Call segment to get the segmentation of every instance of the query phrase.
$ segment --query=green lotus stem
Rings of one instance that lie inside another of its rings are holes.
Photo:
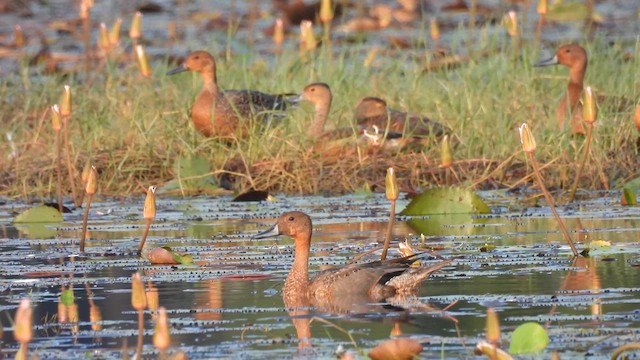
[[[395,215],[396,200],[391,200],[391,205],[389,221],[387,227],[385,237],[383,250],[381,256],[381,261],[385,261],[387,253],[390,243],[392,235],[392,231]]]
[[[555,208],[555,203],[553,199],[548,191],[545,186],[536,161],[533,156],[533,152],[526,152],[528,157],[531,162],[533,169],[538,185],[543,192],[544,195],[555,218],[559,225],[562,234],[564,239],[570,246],[573,254],[576,258],[579,255],[577,250],[566,227],[566,226]]]
[[[89,215],[90,205],[92,200],[93,194],[87,194],[87,202],[85,208],[83,219],[83,223],[81,236],[80,245],[80,252],[84,252],[85,248],[85,244],[87,228],[88,217]]]
[[[571,189],[569,198],[569,202],[573,202],[575,198],[575,194],[577,190],[579,180],[583,171],[590,149],[590,143],[592,138],[593,128],[593,123],[587,123],[587,131],[586,142],[583,151],[582,155],[576,175]]]

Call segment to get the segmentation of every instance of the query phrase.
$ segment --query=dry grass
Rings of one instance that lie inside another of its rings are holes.
[[[454,184],[478,188],[512,187],[532,183],[519,143],[516,127],[524,121],[529,122],[539,145],[536,153],[549,187],[568,187],[573,178],[574,168],[583,142],[556,128],[554,108],[566,85],[567,68],[534,69],[532,65],[539,57],[538,51],[525,43],[519,57],[514,58],[500,34],[478,45],[478,57],[472,55],[456,67],[448,67],[426,72],[423,50],[387,50],[368,67],[362,65],[366,48],[345,45],[328,60],[321,48],[316,56],[302,62],[294,50],[275,57],[255,53],[236,55],[228,62],[218,55],[219,78],[222,88],[252,88],[271,93],[299,92],[309,81],[329,82],[335,95],[328,128],[350,127],[354,105],[364,96],[383,96],[393,108],[425,114],[451,127],[461,141],[453,150],[456,160],[451,170],[440,169],[438,143],[408,150],[370,148],[355,139],[318,144],[304,135],[312,115],[308,106],[289,111],[284,122],[254,129],[250,137],[229,143],[201,137],[190,124],[188,109],[201,84],[196,74],[168,78],[163,75],[167,67],[162,59],[156,59],[153,79],[141,78],[134,64],[96,66],[94,73],[39,74],[37,69],[24,64],[21,73],[0,79],[0,95],[3,111],[4,134],[10,133],[13,140],[0,139],[0,195],[12,198],[55,198],[55,169],[54,132],[50,130],[48,107],[58,101],[63,84],[72,85],[74,110],[69,123],[73,162],[78,176],[87,162],[97,166],[99,173],[99,193],[122,196],[141,192],[150,184],[161,185],[173,178],[174,161],[181,156],[199,155],[210,160],[213,174],[234,171],[238,190],[254,188],[294,194],[344,194],[366,186],[383,187],[386,167],[394,166],[403,191]],[[621,44],[612,48],[606,40],[597,40],[584,44],[591,56],[586,82],[608,98],[601,104],[592,151],[579,188],[596,189],[615,187],[639,175],[640,159],[632,117],[639,95],[640,63],[636,44]],[[243,166],[227,167],[230,160]],[[65,195],[69,193],[69,181],[65,181]]]

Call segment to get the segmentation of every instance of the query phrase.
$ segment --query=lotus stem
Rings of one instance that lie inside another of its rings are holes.
[[[51,118],[52,122],[52,127],[56,134],[55,140],[56,162],[57,193],[58,210],[62,213],[63,211],[62,178],[61,175],[62,170],[61,147],[61,136],[62,122],[61,117],[59,111],[58,105],[51,106],[52,116]]]
[[[539,45],[541,38],[541,32],[545,22],[545,18],[548,8],[547,3],[548,5],[547,0],[539,0],[537,8],[537,12],[539,16],[536,28],[535,35],[535,43]]]
[[[597,101],[590,86],[586,86],[583,92],[583,107],[582,116],[584,121],[587,125],[587,133],[586,142],[583,151],[582,156],[574,181],[570,194],[569,202],[573,202],[579,181],[589,153],[591,138],[592,140],[593,125],[597,118],[598,114]]]
[[[543,193],[553,215],[559,226],[564,239],[570,245],[574,258],[579,255],[571,237],[563,221],[557,212],[555,207],[555,203],[552,197],[546,188],[533,154],[537,146],[533,135],[525,122],[519,127],[520,138],[523,150],[527,155],[531,163],[538,185]]]
[[[142,237],[137,251],[139,256],[141,254],[147,237],[152,223],[156,215],[155,193],[157,186],[150,186],[148,189],[143,211],[143,216],[146,223],[144,232]]]
[[[575,198],[575,194],[577,190],[578,184],[584,168],[590,149],[590,145],[592,137],[593,129],[593,123],[589,123],[587,127],[587,133],[585,145],[583,151],[579,165],[574,180],[570,193],[569,202],[573,202]]]
[[[97,188],[97,173],[96,168],[92,165],[89,175],[86,187],[87,200],[84,213],[82,231],[80,243],[80,252],[84,252],[85,247],[85,243],[87,232],[87,225],[91,202]]]
[[[383,249],[381,256],[381,261],[384,261],[386,258],[392,235],[392,231],[395,217],[395,213],[396,201],[399,195],[399,193],[396,176],[395,172],[393,168],[388,168],[386,177],[385,182],[385,191],[387,199],[391,201],[391,206],[389,220],[386,231]]]
[[[527,153],[528,157],[531,162],[538,184],[542,191],[559,226],[564,239],[568,243],[571,248],[573,255],[577,257],[579,255],[564,222],[557,212],[554,201],[544,184],[542,177],[539,171],[537,163],[534,158],[532,153]]]

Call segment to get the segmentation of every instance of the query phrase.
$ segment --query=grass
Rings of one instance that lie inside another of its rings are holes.
[[[172,179],[174,160],[194,153],[209,159],[214,173],[220,174],[229,158],[241,159],[250,168],[238,170],[246,175],[236,177],[238,190],[252,187],[293,194],[346,194],[367,184],[383,188],[386,168],[394,166],[402,191],[444,185],[446,172],[438,167],[440,146],[434,141],[415,152],[359,148],[354,142],[316,143],[304,134],[313,114],[308,104],[289,111],[282,122],[253,130],[251,136],[229,144],[200,136],[192,127],[188,110],[202,83],[196,74],[165,77],[168,66],[164,58],[155,58],[153,78],[141,78],[134,62],[121,66],[110,63],[86,77],[82,72],[46,75],[22,62],[20,72],[0,78],[4,131],[13,133],[13,144],[3,137],[0,141],[0,195],[10,198],[55,198],[55,132],[50,129],[48,107],[58,101],[64,83],[72,86],[74,108],[69,124],[73,159],[78,176],[87,162],[94,164],[100,173],[100,194],[116,195],[141,194],[149,184],[161,185]],[[362,66],[375,35],[367,43],[343,45],[328,60],[322,48],[302,62],[296,49],[287,49],[280,55],[266,55],[254,49],[241,53],[231,52],[231,61],[225,61],[226,48],[214,45],[210,50],[218,59],[218,81],[223,89],[251,88],[270,93],[300,92],[305,85],[315,80],[329,83],[335,96],[327,128],[351,126],[354,107],[363,96],[377,96],[386,99],[390,107],[427,115],[451,127],[461,141],[455,148],[453,169],[460,178],[460,186],[486,187],[519,185],[528,172],[520,147],[517,126],[526,120],[538,141],[537,159],[544,168],[545,183],[551,187],[569,187],[584,140],[571,138],[568,131],[557,131],[555,107],[566,86],[568,69],[561,66],[540,69],[531,67],[542,55],[531,43],[523,42],[521,51],[514,57],[505,33],[480,27],[470,60],[452,68],[426,72],[424,49],[381,49],[370,67]],[[589,42],[581,41],[591,56],[585,83],[608,98],[599,104],[600,110],[594,133],[591,161],[587,164],[579,187],[589,189],[613,187],[639,175],[640,163],[632,117],[639,94],[640,44],[610,43],[608,39],[597,38]],[[466,53],[466,44],[453,33],[452,53]],[[9,157],[13,145],[19,150],[16,157]],[[624,48],[634,56],[626,59]],[[560,43],[546,46],[551,50]]]

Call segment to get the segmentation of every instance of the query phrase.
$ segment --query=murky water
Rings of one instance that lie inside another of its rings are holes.
[[[382,340],[388,339],[395,323],[404,334],[424,344],[423,358],[456,358],[472,356],[474,344],[483,337],[486,307],[495,307],[500,315],[505,346],[514,327],[526,321],[535,321],[547,326],[551,339],[545,358],[555,349],[564,357],[592,355],[605,358],[618,345],[639,340],[640,330],[640,209],[618,206],[619,193],[605,194],[562,210],[570,229],[583,240],[580,250],[595,240],[611,241],[611,247],[593,249],[589,258],[571,259],[569,247],[562,243],[556,224],[545,209],[516,207],[515,202],[503,193],[482,194],[492,203],[493,214],[482,216],[450,216],[418,220],[402,218],[395,224],[394,239],[410,238],[418,246],[420,229],[427,230],[426,245],[437,247],[439,255],[456,259],[453,265],[440,271],[423,284],[418,300],[425,305],[406,312],[370,313],[366,315],[327,314],[311,311],[308,317],[318,316],[349,332],[352,337],[317,318],[311,321],[313,349],[299,350],[294,326],[283,304],[281,289],[292,260],[291,239],[252,241],[250,236],[272,224],[280,213],[296,208],[311,214],[314,224],[311,271],[344,263],[361,252],[375,247],[382,241],[389,208],[384,196],[328,198],[281,198],[275,203],[231,203],[228,198],[178,200],[158,197],[158,215],[146,244],[148,248],[165,245],[194,256],[195,266],[155,266],[133,254],[142,232],[142,199],[126,202],[98,202],[91,210],[90,227],[91,237],[85,256],[78,253],[82,210],[65,215],[64,225],[40,228],[10,225],[11,213],[24,207],[5,205],[0,208],[2,229],[0,271],[0,317],[5,333],[4,354],[16,352],[10,320],[20,299],[28,296],[34,304],[35,336],[30,348],[42,358],[119,358],[124,345],[133,355],[137,337],[137,314],[131,305],[131,274],[140,270],[151,298],[169,311],[173,351],[180,349],[193,358],[274,358],[301,355],[313,358],[330,357],[340,344],[349,350],[366,352]],[[79,321],[60,323],[59,307],[61,291],[73,288]],[[156,353],[152,341],[154,312],[145,312],[144,356]],[[484,244],[496,245],[492,252],[479,251]],[[375,260],[377,252],[364,259]],[[446,312],[439,311],[452,304]]]

